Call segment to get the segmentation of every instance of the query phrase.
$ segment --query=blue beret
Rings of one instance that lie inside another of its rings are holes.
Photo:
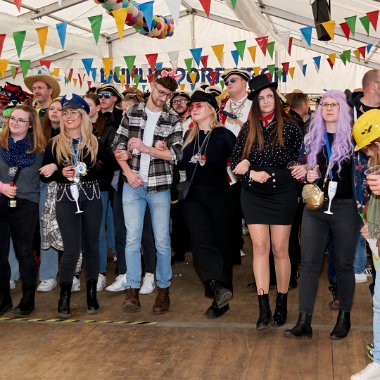
[[[69,97],[68,95],[64,96],[61,100],[62,109],[69,108],[74,109],[78,109],[80,108],[84,110],[87,114],[90,112],[90,108],[88,104],[81,96],[74,94],[73,94]]]

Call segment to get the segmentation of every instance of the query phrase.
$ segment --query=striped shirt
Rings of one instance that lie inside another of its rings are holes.
[[[167,147],[170,151],[172,157],[170,161],[157,158],[151,156],[148,175],[147,192],[156,192],[165,190],[170,188],[172,183],[172,165],[177,163],[182,158],[182,146],[183,142],[181,121],[179,115],[165,105],[158,120],[154,133],[152,146],[154,147],[157,141],[162,140],[166,142]],[[145,111],[145,103],[139,103],[128,109],[124,114],[123,118],[114,138],[113,146],[113,150],[128,150],[128,140],[133,137],[143,140],[147,119],[147,115]],[[133,155],[128,162],[128,164],[133,172],[139,173],[141,155]],[[124,180],[126,181],[125,175]]]

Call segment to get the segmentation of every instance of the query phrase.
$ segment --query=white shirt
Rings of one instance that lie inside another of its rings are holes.
[[[245,98],[244,103],[238,113],[239,115],[238,120],[240,120],[243,124],[247,121],[250,110],[251,109],[252,101],[246,99]],[[232,132],[237,136],[239,133],[241,128],[238,123],[233,122],[238,119],[231,119],[227,117],[224,126]],[[231,112],[230,103],[231,105],[231,99],[228,99],[224,108],[227,112]]]

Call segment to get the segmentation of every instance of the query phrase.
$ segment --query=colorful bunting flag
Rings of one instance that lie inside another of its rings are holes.
[[[191,72],[192,66],[193,58],[188,58],[184,59],[184,62],[188,72],[189,73]]]
[[[19,68],[20,67],[16,66],[12,65],[10,69],[11,69],[12,77],[14,80],[18,72]]]
[[[256,38],[257,43],[259,46],[265,57],[266,55],[267,48],[268,42],[268,36],[263,36],[265,37],[260,37]]]
[[[290,37],[288,43],[288,53],[290,57],[291,55],[292,48],[293,42],[293,37]]]
[[[289,73],[292,79],[294,78],[295,67],[290,67],[289,69]]]
[[[202,48],[191,48],[190,51],[195,61],[197,66],[199,67],[200,63],[200,60],[202,52]]]
[[[26,32],[27,31],[15,31],[17,32],[13,32],[13,37],[16,47],[16,49],[18,57],[20,57],[23,45],[25,40]]]
[[[269,64],[271,65],[267,65],[268,70],[271,76],[273,76],[275,69],[276,65],[274,64]]]
[[[283,62],[282,64],[283,70],[287,75],[289,71],[289,62]]]
[[[377,30],[377,26],[379,14],[379,10],[377,10],[375,11],[367,12],[366,14],[369,20],[375,31]]]
[[[91,28],[92,32],[96,43],[97,45],[99,39],[101,27],[103,16],[101,15],[94,15],[96,16],[92,16],[88,17],[89,22],[90,20]]]
[[[195,72],[191,72],[188,74],[190,78],[192,84],[195,85],[197,77],[197,73]]]
[[[256,52],[257,46],[255,45],[256,46],[251,46],[247,48],[250,54],[251,58],[253,62],[254,63],[255,63],[256,57]]]
[[[111,57],[105,57],[107,58],[102,58],[104,69],[104,73],[106,78],[108,78],[110,74],[111,70],[113,66],[113,58]]]
[[[311,43],[312,31],[312,26],[307,26],[299,29],[304,39],[309,47],[310,47]]]
[[[237,50],[233,50],[232,49],[231,54],[233,58],[235,63],[235,67],[239,66],[238,65],[239,57],[239,52]]]
[[[41,59],[39,60],[41,68],[42,67],[46,67],[49,71],[52,62],[53,61],[45,59]]]
[[[213,70],[212,70],[209,75],[210,75],[211,79],[211,81],[209,82],[211,86],[214,86],[216,83],[216,77],[218,73],[217,71]]]
[[[6,34],[0,34],[0,56],[1,56],[4,44],[5,38],[6,38]]]
[[[318,72],[320,68],[321,56],[315,56],[317,57],[313,57],[313,59],[317,72]]]
[[[172,65],[172,67],[177,67],[179,54],[179,51],[172,51],[167,53]],[[175,0],[173,1],[177,1],[177,2],[179,1]]]
[[[202,64],[203,68],[205,68],[205,70],[208,66],[208,56],[201,56],[200,60]]]
[[[369,27],[370,23],[368,17],[366,16],[364,16],[359,18],[363,26],[366,31],[367,35],[369,35]]]
[[[180,10],[181,2],[177,0],[166,0],[166,3],[173,18],[176,25],[178,22]]]
[[[357,50],[359,50],[360,53],[364,60],[366,57],[366,46],[361,46],[363,47],[358,47]]]
[[[216,45],[212,46],[213,51],[216,57],[217,58],[220,65],[223,66],[223,54],[224,44],[219,44],[221,45]]]
[[[343,32],[347,39],[348,41],[350,37],[350,29],[347,23],[348,22],[342,22],[344,23],[340,23],[340,26]]]
[[[61,44],[63,50],[65,46],[66,35],[67,29],[67,22],[64,22],[56,24],[56,27]]]
[[[259,66],[255,66],[257,67],[253,67],[252,69],[255,75],[256,76],[260,75],[261,69],[261,67]]]
[[[119,80],[121,84],[122,87],[124,87],[126,79],[126,75],[124,74],[120,74],[119,76]]]
[[[367,47],[367,55],[369,53],[373,45],[374,44],[368,44]]]
[[[22,0],[13,0],[13,1],[17,8],[20,13],[21,8]]]
[[[47,26],[43,27],[40,27],[35,29],[37,33],[38,37],[39,44],[43,55],[44,55],[46,43],[47,42],[48,28]]]
[[[272,60],[273,58],[275,43],[273,40],[271,43],[270,41],[267,45],[267,50]]]
[[[352,35],[356,34],[355,33],[356,26],[356,22],[357,16],[355,16],[357,15],[345,18],[345,20],[349,28]]]
[[[120,39],[122,39],[124,36],[124,27],[126,19],[128,12],[128,8],[118,8],[120,9],[114,10],[111,12],[114,18],[118,33]]]
[[[153,14],[153,1],[150,1],[145,3],[139,4],[140,11],[143,13],[149,32],[150,32],[152,28]]]
[[[141,76],[137,74],[135,74],[134,79],[134,86],[132,87],[137,88],[140,82]]]
[[[129,73],[131,73],[135,62],[136,56],[125,56],[123,57],[128,69]]]
[[[83,64],[85,69],[88,76],[90,75],[93,62],[93,58],[83,58],[82,61]]]
[[[327,57],[327,61],[329,64],[331,69],[333,69],[334,65],[329,57]]]
[[[154,71],[158,56],[158,53],[154,53],[152,54],[146,54],[145,56],[152,71]]]
[[[307,66],[307,64],[304,64],[302,68],[302,72],[304,76],[306,76]]]
[[[51,75],[57,77],[59,77],[60,73],[60,68],[53,68],[51,71]]]
[[[336,53],[330,53],[329,55],[328,53],[328,58],[329,58],[333,65],[335,65],[336,55]]]
[[[246,44],[246,40],[242,40],[240,41],[235,41],[234,44],[239,55],[242,61],[244,58],[244,53]]]
[[[0,59],[0,75],[3,79],[5,76],[6,72],[9,61],[8,59]]]
[[[353,52],[355,56],[358,61],[359,63],[361,59],[360,56],[360,51],[357,49],[356,48]]]
[[[323,22],[322,25],[323,27],[331,39],[332,40],[334,40],[334,36],[335,22],[334,20],[329,20],[331,21]]]
[[[237,1],[238,0],[231,0],[231,4],[233,9],[235,9]]]
[[[208,18],[210,14],[210,12],[211,0],[199,0],[207,16]]]

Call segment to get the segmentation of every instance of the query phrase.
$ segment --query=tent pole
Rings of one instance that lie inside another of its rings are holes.
[[[190,25],[191,29],[191,44],[192,48],[195,48],[196,43],[195,36],[195,10],[193,9],[191,13],[191,21]]]

